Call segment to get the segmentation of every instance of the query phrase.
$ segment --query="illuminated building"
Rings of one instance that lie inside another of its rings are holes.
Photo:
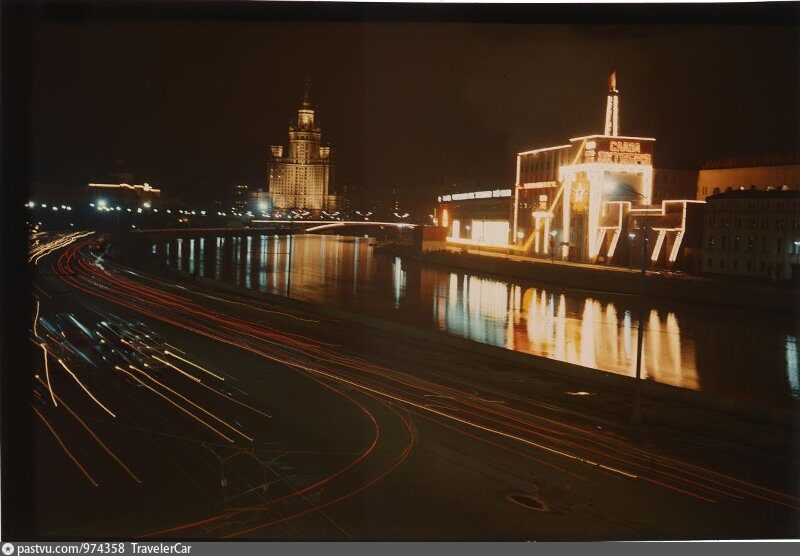
[[[768,156],[729,158],[707,162],[699,172],[697,184],[697,199],[704,199],[709,196],[734,190],[748,189],[763,190],[780,190],[784,189],[795,190],[800,189],[800,161],[796,155],[770,155]]]
[[[502,249],[507,253],[579,262],[628,264],[633,235],[637,217],[646,215],[651,219],[648,225],[648,245],[657,248],[658,253],[649,253],[654,265],[674,266],[684,247],[688,221],[698,213],[693,200],[665,201],[652,206],[654,177],[653,158],[654,138],[620,135],[620,105],[616,77],[614,72],[609,80],[603,133],[574,137],[565,144],[519,152],[516,158],[516,182],[509,195],[511,202],[507,218],[497,209],[490,221],[483,217],[471,218],[469,209],[454,204],[455,197],[441,196],[438,213],[449,210],[448,243],[468,244],[492,250]],[[476,220],[484,231],[489,229],[488,238],[464,237],[464,226],[474,229]]]
[[[758,277],[781,280],[797,277],[800,266],[800,190],[735,190],[707,197],[703,229],[702,273],[712,275],[728,275]]]
[[[270,145],[267,179],[270,198],[275,209],[302,209],[314,211],[335,210],[338,198],[330,193],[333,180],[334,169],[331,146],[321,145],[322,134],[310,102],[309,83],[306,79],[304,98],[295,118],[291,123],[289,129],[289,148],[287,154],[282,145]]]
[[[474,192],[456,193],[439,196],[438,200],[444,208],[439,214],[441,226],[448,228],[447,241],[452,244],[464,244],[490,246],[503,246],[508,244],[509,230],[509,201],[512,196],[512,189],[497,189]],[[469,219],[462,219],[460,213],[469,212]]]
[[[88,190],[89,198],[96,203],[118,204],[128,206],[155,206],[161,194],[161,190],[153,187],[146,183],[137,185],[133,185],[125,183],[112,183],[110,184],[88,183]]]
[[[242,184],[238,184],[233,187],[230,207],[225,208],[236,214],[245,214],[248,210],[248,193],[249,189],[248,185]]]

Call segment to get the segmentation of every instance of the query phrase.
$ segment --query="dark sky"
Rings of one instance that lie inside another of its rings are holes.
[[[287,143],[287,125],[299,103],[305,74],[312,78],[312,99],[323,128],[323,138],[335,148],[338,178],[349,177],[369,187],[437,184],[443,179],[476,181],[484,187],[509,186],[513,181],[515,151],[560,144],[575,136],[601,131],[608,73],[618,70],[623,134],[656,136],[656,167],[688,167],[722,156],[795,151],[797,142],[798,40],[797,28],[728,26],[586,26],[438,23],[163,22],[51,21],[39,24],[34,41],[31,151],[34,179],[47,182],[101,180],[118,159],[125,159],[138,178],[174,191],[212,191],[239,182],[263,186],[267,145]]]

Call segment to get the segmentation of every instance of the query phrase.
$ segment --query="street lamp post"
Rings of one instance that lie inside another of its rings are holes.
[[[641,242],[642,246],[641,257],[642,257],[639,299],[637,344],[637,350],[635,375],[634,398],[630,418],[631,423],[635,425],[642,425],[641,396],[641,369],[643,353],[644,330],[645,324],[645,284],[647,261],[647,240],[648,216],[645,211]]]
[[[643,354],[643,350],[645,319],[645,282],[647,266],[648,213],[644,211],[644,217],[641,238],[641,267],[638,316],[637,348],[635,372],[634,395],[630,416],[630,422],[634,425],[642,425],[641,372]],[[646,201],[646,197],[626,184],[620,184],[623,188]],[[633,239],[633,233],[628,236]],[[632,262],[632,249],[631,251],[631,264]]]

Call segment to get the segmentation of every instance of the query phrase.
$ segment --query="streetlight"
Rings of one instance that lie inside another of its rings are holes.
[[[643,354],[645,298],[645,282],[647,266],[647,248],[648,214],[645,210],[642,231],[641,243],[642,247],[641,256],[641,269],[638,316],[637,349],[635,375],[634,397],[630,417],[631,424],[642,425],[641,394],[641,367]],[[618,187],[622,188],[646,201],[646,197],[626,184],[616,184],[610,183],[606,185],[606,191],[612,191]],[[629,237],[632,241],[636,234],[630,231]]]
[[[551,255],[551,261],[554,265],[555,260],[556,250],[556,240],[555,240],[558,233],[555,229],[549,232],[551,237],[550,241]]]

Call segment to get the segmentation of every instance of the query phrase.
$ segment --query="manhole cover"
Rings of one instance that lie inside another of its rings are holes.
[[[536,511],[549,511],[549,507],[540,499],[530,494],[517,493],[506,494],[505,498],[509,501],[524,508]]]

